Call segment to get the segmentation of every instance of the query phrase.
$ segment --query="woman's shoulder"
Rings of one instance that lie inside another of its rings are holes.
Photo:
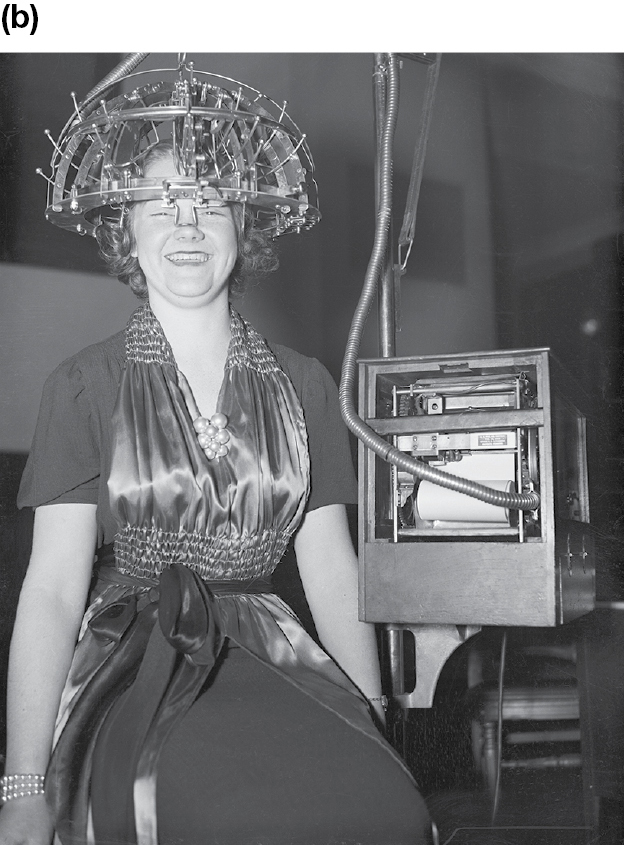
[[[125,360],[124,330],[99,342],[92,344],[67,358],[58,365],[45,380],[42,396],[40,414],[51,414],[55,412],[62,417],[69,419],[78,411],[82,414],[103,420],[112,412]]]
[[[60,364],[59,368],[70,368],[75,365],[87,369],[95,369],[103,364],[116,363],[123,365],[125,361],[125,328],[103,340],[87,346],[67,358]]]
[[[90,345],[75,353],[63,360],[48,377],[47,382],[57,383],[65,381],[76,382],[82,381],[85,386],[97,383],[111,377],[118,377],[125,362],[125,332],[123,330],[105,339]]]
[[[97,502],[97,480],[101,467],[101,455],[113,409],[125,350],[123,331],[67,357],[45,380],[35,434],[20,489],[18,507],[34,507],[51,502]]]
[[[283,345],[269,342],[269,346],[281,366],[290,378],[298,393],[302,390],[309,389],[315,386],[326,390],[328,385],[335,390],[335,383],[327,368],[316,358],[307,356]]]

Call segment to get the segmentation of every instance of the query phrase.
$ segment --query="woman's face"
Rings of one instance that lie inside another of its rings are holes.
[[[195,307],[208,304],[223,298],[227,301],[229,278],[237,258],[238,247],[236,230],[231,209],[228,205],[217,207],[193,207],[192,199],[176,200],[177,209],[164,207],[161,200],[139,202],[134,207],[132,217],[135,246],[132,253],[137,259],[145,276],[150,297],[159,296],[176,305],[184,307]],[[156,162],[147,169],[145,176],[174,180],[177,176],[171,157]]]

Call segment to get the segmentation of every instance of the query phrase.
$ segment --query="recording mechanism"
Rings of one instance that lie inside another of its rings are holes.
[[[360,362],[360,413],[371,428],[401,452],[456,479],[504,493],[536,494],[536,508],[523,510],[492,504],[390,465],[360,445],[360,554],[362,570],[362,609],[365,619],[380,622],[531,625],[555,625],[586,612],[594,605],[594,540],[590,529],[584,417],[567,398],[576,389],[546,349],[444,356],[384,359]]]
[[[539,487],[539,470],[537,456],[537,432],[536,428],[465,430],[460,431],[437,429],[436,417],[497,410],[517,410],[537,407],[536,388],[525,372],[502,379],[497,375],[468,375],[463,377],[418,379],[405,386],[392,385],[392,417],[428,417],[432,431],[399,435],[395,439],[397,448],[445,472],[479,482],[488,487],[502,491],[535,490]],[[476,536],[511,535],[534,536],[539,534],[539,511],[516,511],[486,503],[462,493],[447,489],[425,480],[414,483],[413,476],[399,470],[392,473],[393,531],[395,537],[455,535]]]

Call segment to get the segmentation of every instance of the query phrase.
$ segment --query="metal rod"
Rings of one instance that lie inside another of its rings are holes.
[[[378,296],[378,337],[380,355],[385,358],[396,357],[395,305],[392,248],[392,223],[390,229],[386,249],[385,266],[380,278]],[[375,148],[375,208],[377,217],[380,211],[380,199],[386,186],[391,191],[392,174],[383,173],[380,163],[383,126],[386,118],[387,70],[388,57],[383,54],[376,54],[374,80]],[[381,179],[385,180],[386,184],[382,185]]]

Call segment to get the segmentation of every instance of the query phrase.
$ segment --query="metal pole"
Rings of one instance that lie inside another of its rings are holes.
[[[392,243],[392,223],[390,229],[386,251],[384,272],[380,279],[378,299],[378,329],[380,353],[383,358],[396,357],[396,338],[394,281]],[[375,130],[376,152],[375,158],[376,212],[379,213],[380,182],[381,176],[379,168],[379,151],[382,128],[386,112],[386,71],[389,62],[397,61],[394,57],[383,54],[375,54],[374,92],[375,108]]]

